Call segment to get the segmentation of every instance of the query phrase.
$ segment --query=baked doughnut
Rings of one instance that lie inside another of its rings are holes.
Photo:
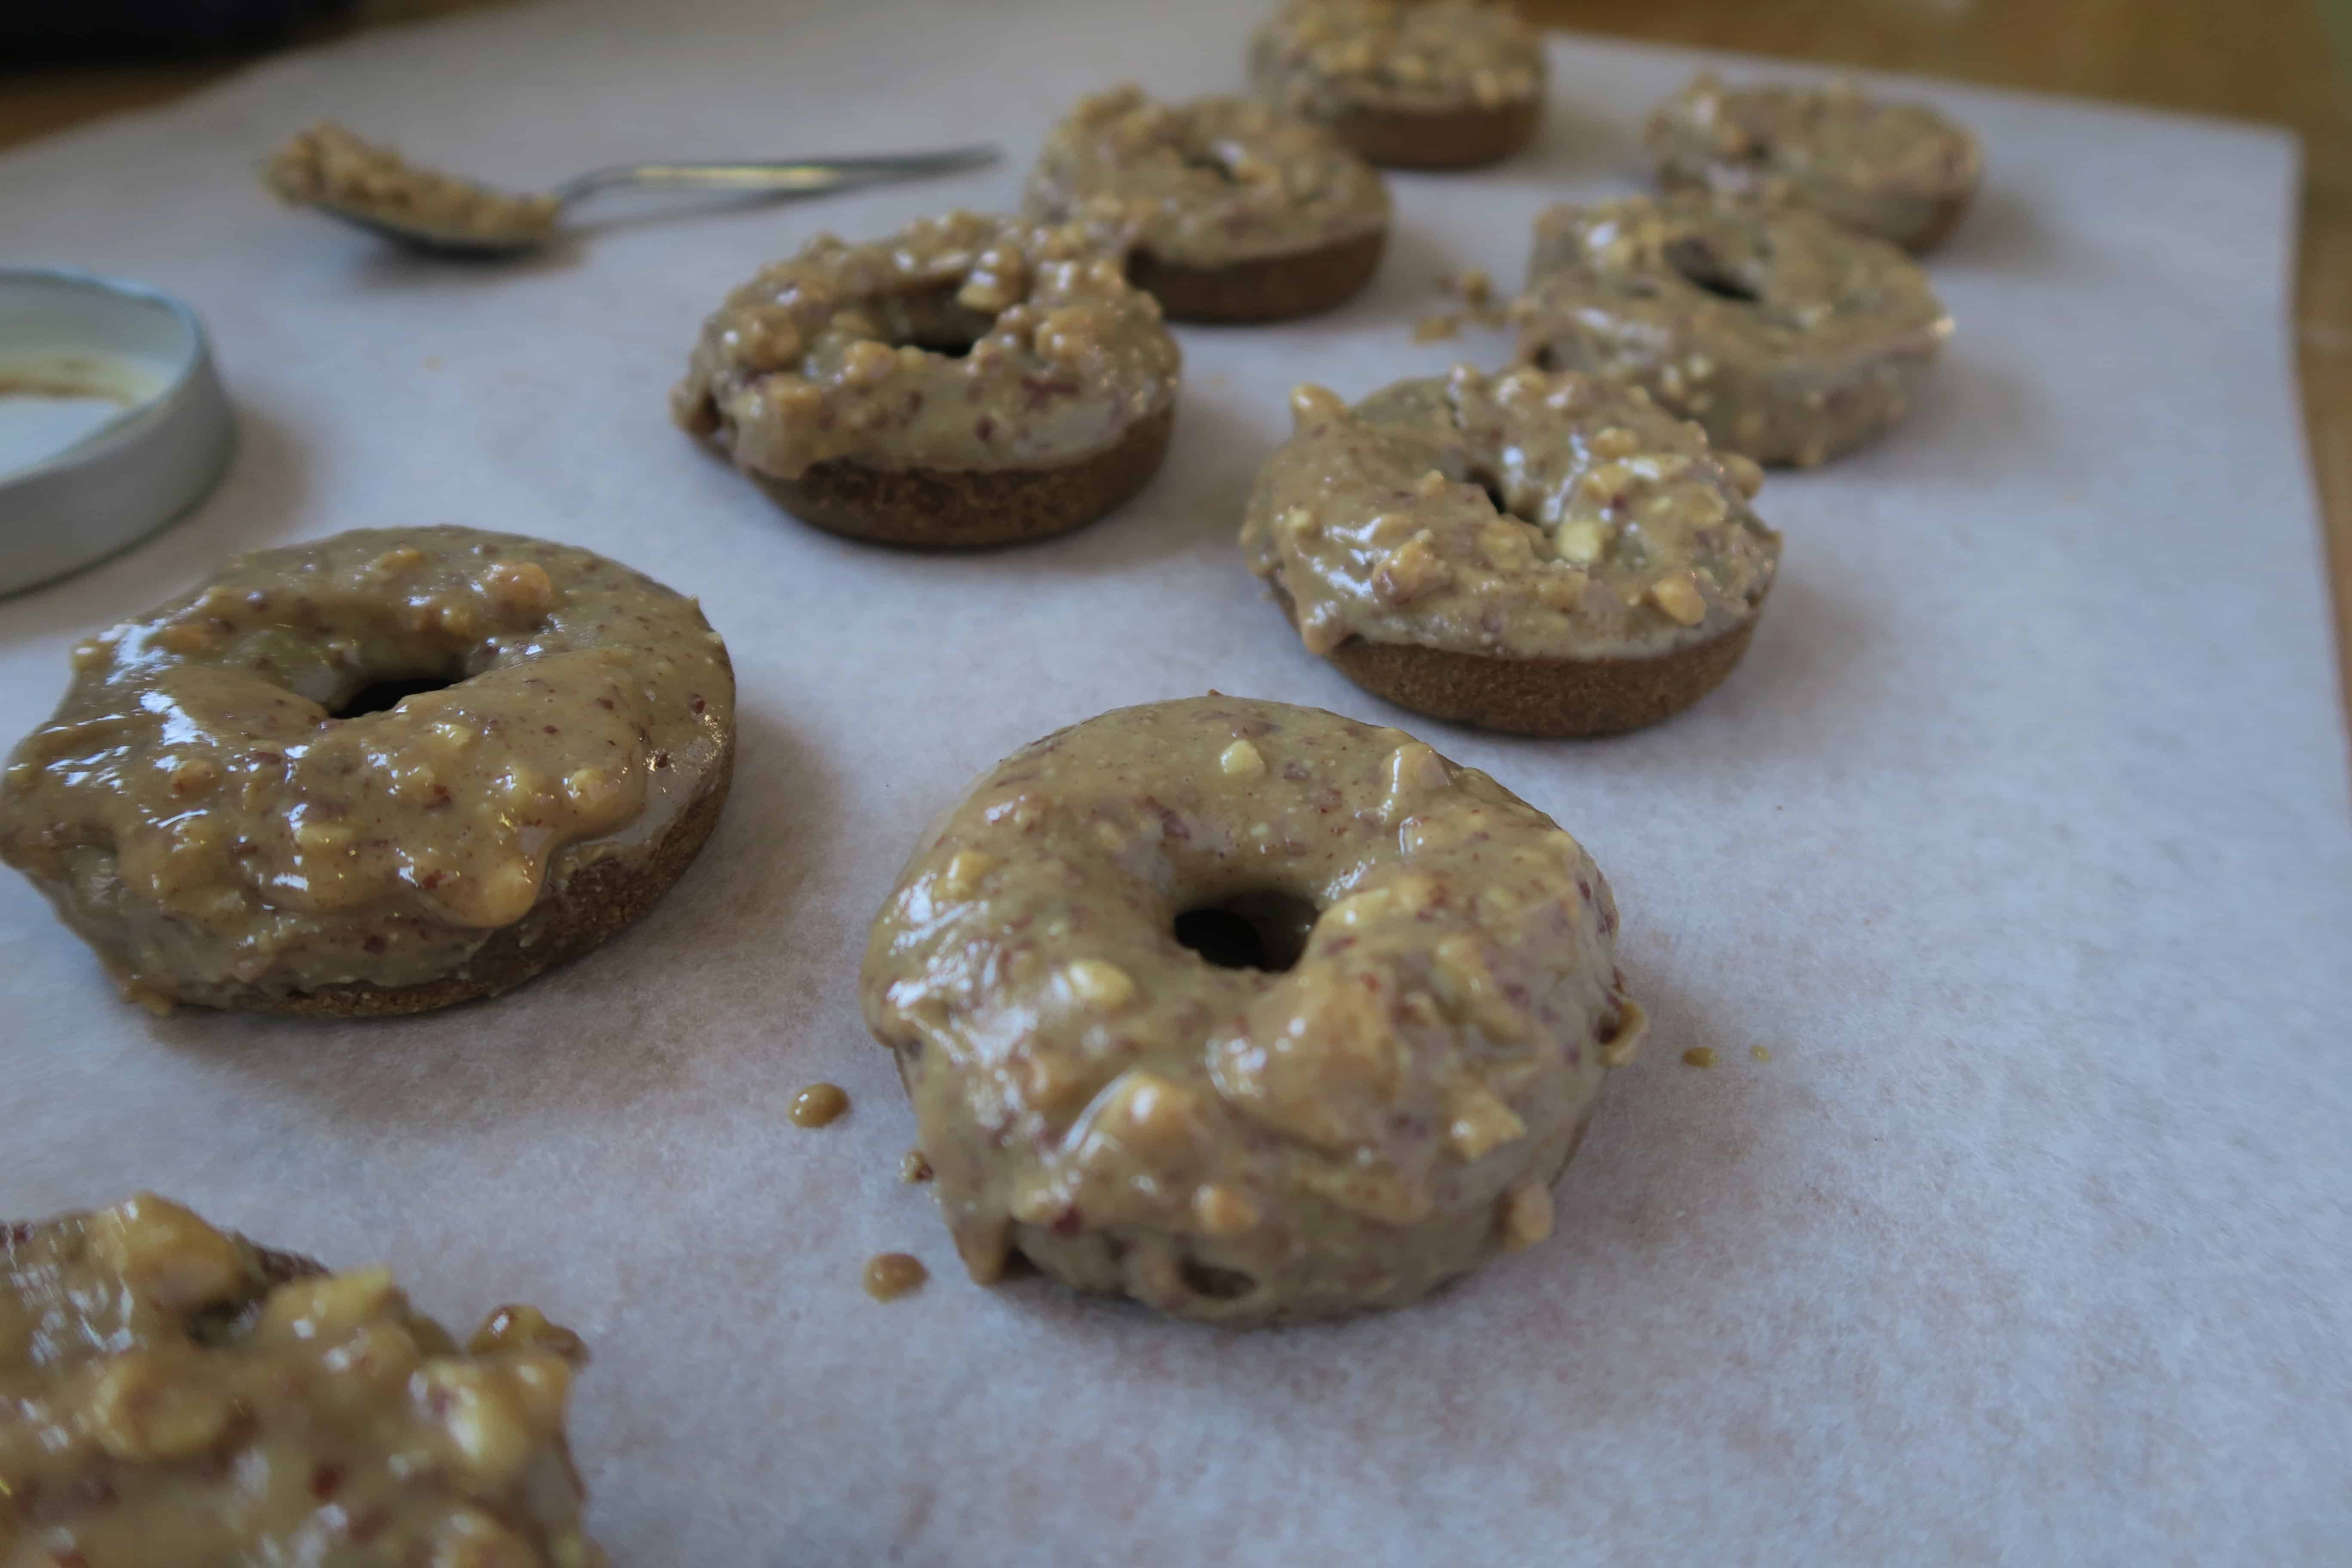
[[[997,1279],[1014,1253],[1081,1289],[1123,1294],[1177,1316],[1245,1325],[1305,1320],[1401,1305],[1551,1228],[1550,1185],[1579,1143],[1606,1068],[1628,1058],[1643,1026],[1613,959],[1616,914],[1603,878],[1571,837],[1481,773],[1457,767],[1405,734],[1310,709],[1215,695],[1115,710],[1048,736],[1004,760],[934,826],[877,919],[860,984],[867,1024],[896,1054],[957,1247],[976,1280]]]
[[[1097,222],[1121,235],[1129,279],[1154,295],[1173,320],[1214,322],[1261,322],[1301,317],[1332,308],[1359,291],[1373,276],[1385,243],[1391,213],[1390,196],[1381,176],[1320,124],[1237,97],[1209,97],[1177,105],[1158,103],[1129,84],[1084,100],[1052,132],[1028,180],[1025,212],[1035,222]]]
[[[1607,734],[1650,724],[1686,707],[1724,680],[1745,650],[1776,573],[1780,540],[1748,507],[1761,472],[1742,458],[1715,453],[1698,428],[1664,415],[1643,394],[1573,373],[1549,374],[1522,367],[1493,379],[1463,365],[1445,377],[1398,382],[1352,407],[1318,385],[1293,393],[1296,434],[1264,464],[1248,504],[1241,542],[1252,570],[1266,580],[1306,645],[1372,694],[1433,717],[1542,737]]]
[[[1076,226],[1043,227],[960,211],[857,247],[824,235],[736,290],[706,324],[672,405],[678,424],[726,448],[738,467],[799,519],[835,532],[906,546],[986,546],[1039,539],[1091,523],[1137,492],[1160,467],[1171,430],[1181,357],[1152,297],[1130,286],[1103,237]]]
[[[79,646],[70,686],[54,718],[16,747],[0,787],[0,855],[32,879],[137,1000],[278,1013],[368,1016],[424,1011],[506,990],[604,942],[644,913],[682,873],[712,829],[729,787],[733,754],[733,679],[725,648],[691,600],[593,552],[521,536],[441,527],[361,531],[235,558],[196,589]]]
[[[12,1564],[419,1563],[589,1568],[606,1560],[583,1532],[583,1489],[570,1458],[562,1423],[572,1373],[587,1359],[577,1337],[526,1306],[498,1309],[465,1349],[408,1302],[382,1267],[336,1273],[215,1229],[181,1205],[144,1194],[113,1207],[0,1229],[0,1543],[16,1542]]]
[[[1412,4],[1391,0],[1286,0],[1252,37],[1249,58],[1253,90],[1276,106],[1329,124],[1347,146],[1371,163],[1407,169],[1449,170],[1492,164],[1530,142],[1540,121],[1547,72],[1540,37],[1507,5],[1455,0]]]
[[[1711,73],[1703,73],[1648,116],[1643,141],[1667,191],[1693,189],[1727,197],[1801,205],[1915,252],[1926,251],[1945,237],[1960,219],[1980,184],[1983,169],[1981,147],[1969,132],[1924,103],[1874,100],[1848,82],[1820,89],[1771,84],[1729,89]]]
[[[1698,421],[1717,446],[1764,463],[1812,466],[1877,437],[1902,418],[1952,326],[1923,272],[1902,250],[1808,210],[1732,205],[1695,195],[1549,208],[1538,219],[1527,292],[1513,306],[1522,360],[1548,369],[1589,371],[1641,384],[1668,411]]]

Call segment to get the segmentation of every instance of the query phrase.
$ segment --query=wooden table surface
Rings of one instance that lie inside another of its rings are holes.
[[[2336,621],[2340,689],[2352,710],[2352,0],[1523,0],[1543,22],[1601,34],[1932,75],[2281,123],[2303,135],[2306,161],[2297,309],[2298,355],[2307,436],[2325,513]],[[210,83],[246,63],[248,57],[176,64],[77,68],[39,72],[0,71],[0,148],[117,110],[161,103]],[[369,0],[352,26],[394,25],[418,15],[470,7],[486,0]]]

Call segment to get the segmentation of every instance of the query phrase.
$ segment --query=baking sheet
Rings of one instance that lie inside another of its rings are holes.
[[[140,276],[198,305],[213,328],[244,426],[234,474],[196,517],[100,570],[0,606],[0,734],[47,713],[71,639],[158,600],[232,552],[353,527],[460,521],[562,538],[606,552],[700,595],[740,670],[744,733],[736,796],[692,874],[640,928],[507,1000],[406,1023],[304,1025],[187,1014],[159,1021],[115,1001],[91,962],[18,878],[0,879],[0,1208],[22,1215],[110,1200],[139,1185],[341,1265],[389,1260],[447,1319],[530,1299],[587,1334],[597,1353],[575,1405],[597,1531],[624,1563],[2322,1561],[2352,1530],[2352,857],[2313,502],[2292,401],[2284,303],[2294,151],[2283,136],[2234,126],[1942,87],[1924,89],[1981,132],[1991,181],[1981,207],[1931,265],[1960,324],[1908,426],[1872,450],[1813,475],[1773,477],[1759,501],[1789,540],[1783,576],[1732,681],[1674,723],[1599,745],[1528,742],[1401,720],[1553,813],[1588,843],[1624,910],[1624,962],[1655,1035],[1559,1190],[1562,1234],[1399,1315],[1256,1335],[1206,1332],[1039,1282],[982,1291],[962,1280],[928,1193],[896,1179],[912,1134],[887,1055],[863,1035],[853,984],[866,924],[923,820],[998,755],[1070,721],[1208,687],[1400,720],[1306,655],[1246,575],[1233,546],[1252,469],[1309,376],[1352,395],[1461,356],[1494,363],[1498,336],[1415,345],[1410,327],[1465,265],[1517,280],[1530,219],[1545,201],[1629,189],[1643,106],[1687,75],[1693,56],[1578,40],[1555,47],[1555,107],[1539,148],[1496,172],[1399,177],[1392,256],[1374,290],[1302,326],[1181,333],[1189,356],[1177,447],[1154,487],[1112,521],[1044,547],[957,560],[864,549],[787,521],[664,417],[664,397],[703,313],[758,265],[824,227],[853,237],[950,204],[1006,204],[1049,118],[1078,92],[1134,75],[1169,95],[1231,87],[1253,5],[524,5],[372,37],[259,68],[186,103],[0,159],[0,247],[8,256]],[[637,156],[753,155],[948,143],[992,137],[1013,159],[952,183],[662,223],[615,221],[563,254],[503,269],[401,257],[320,220],[275,208],[248,172],[282,134],[331,112],[425,159],[519,185]],[[859,1290],[864,1259],[914,1250],[933,1268],[923,1293],[888,1307]],[[818,1132],[793,1128],[791,1095],[821,1078],[856,1109]]]

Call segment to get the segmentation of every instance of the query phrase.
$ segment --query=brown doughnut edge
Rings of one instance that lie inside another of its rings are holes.
[[[1519,151],[1534,137],[1542,115],[1541,97],[1491,108],[1469,106],[1426,112],[1347,107],[1328,122],[1349,150],[1374,165],[1417,170],[1461,170],[1494,163]]]
[[[1899,242],[1905,249],[1915,255],[1923,254],[1935,248],[1949,237],[1971,206],[1977,189],[1972,185],[1968,189],[1937,202],[1928,221]]]
[[[1134,423],[1114,447],[1076,461],[1050,468],[965,470],[874,468],[845,458],[819,463],[793,480],[752,471],[750,477],[797,519],[830,532],[870,542],[928,549],[979,548],[1032,542],[1072,531],[1100,519],[1140,490],[1162,464],[1171,435],[1175,405]]]
[[[1169,319],[1197,323],[1247,324],[1299,319],[1331,310],[1357,294],[1374,276],[1385,247],[1388,229],[1381,229],[1310,249],[1243,260],[1221,267],[1199,268],[1164,261],[1141,249],[1129,258],[1127,272],[1132,285],[1156,296]]]
[[[455,975],[390,988],[358,981],[299,993],[269,994],[255,989],[220,998],[173,998],[188,1005],[267,1014],[342,1018],[394,1016],[427,1012],[503,993],[596,948],[644,916],[682,876],[712,832],[730,789],[735,742],[730,732],[698,794],[646,858],[632,861],[614,856],[576,868],[560,886],[547,890],[520,921],[495,931]]]
[[[1727,678],[1749,645],[1761,601],[1747,621],[1714,637],[1654,658],[1566,660],[1476,655],[1350,637],[1325,657],[1359,687],[1391,703],[1426,716],[1511,733],[1547,738],[1596,737],[1624,732],[1659,722],[1696,702]],[[1296,603],[1277,582],[1272,595],[1296,630]]]

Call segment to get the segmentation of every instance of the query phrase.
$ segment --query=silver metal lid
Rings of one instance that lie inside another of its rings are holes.
[[[186,304],[145,286],[70,270],[0,268],[0,595],[66,575],[132,543],[183,514],[213,488],[226,466],[234,436],[231,417],[202,326]]]

